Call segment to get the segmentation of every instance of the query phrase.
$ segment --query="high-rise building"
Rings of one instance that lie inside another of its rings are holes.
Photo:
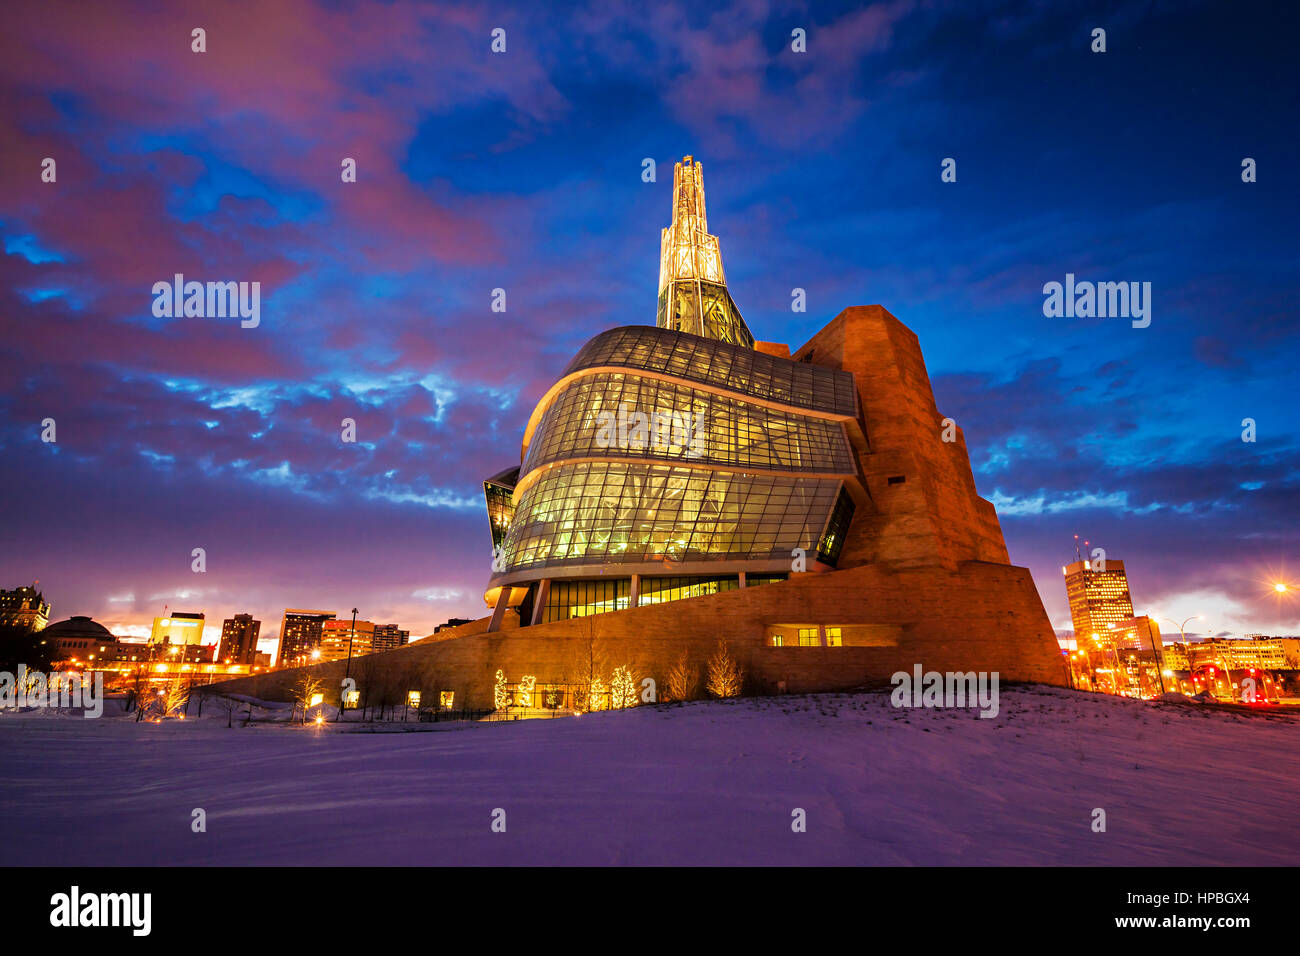
[[[35,587],[21,586],[11,590],[0,590],[0,624],[14,624],[38,631],[46,627],[49,620],[50,604]]]
[[[1109,636],[1115,647],[1123,649],[1134,649],[1151,650],[1153,646],[1158,649],[1163,642],[1158,623],[1148,616],[1143,615],[1121,620],[1108,626]]]
[[[385,624],[383,625],[374,625],[373,636],[373,648],[376,652],[394,649],[408,644],[410,631],[402,629],[396,624]]]
[[[1162,668],[1166,666],[1165,648],[1158,623],[1148,616],[1143,615],[1122,620],[1109,625],[1107,635],[1104,639],[1106,647],[1121,650],[1134,650],[1153,653],[1156,664]],[[1091,642],[1091,631],[1087,639]]]
[[[1188,644],[1194,666],[1217,665],[1233,671],[1253,668],[1271,670],[1284,669],[1288,667],[1287,655],[1280,639],[1260,636],[1249,639],[1213,638]]]
[[[356,620],[354,629],[351,617],[344,619],[332,619],[321,622],[318,662],[329,662],[372,653],[375,625],[370,621]]]
[[[158,617],[154,619],[149,643],[154,644],[198,645],[203,643],[205,617],[204,613],[176,612],[163,617]]]
[[[313,662],[311,652],[320,648],[323,623],[336,617],[335,613],[308,609],[286,609],[282,619],[276,663],[278,667],[296,666]]]
[[[1077,643],[1080,648],[1114,647],[1115,636],[1111,628],[1135,617],[1123,560],[1106,559],[1102,568],[1102,562],[1077,561],[1062,568]]]
[[[224,620],[217,658],[221,662],[254,664],[261,623],[249,614],[245,613]]]

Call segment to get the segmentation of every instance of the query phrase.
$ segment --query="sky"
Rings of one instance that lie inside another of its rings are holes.
[[[1188,634],[1300,634],[1300,602],[1269,595],[1270,580],[1299,580],[1300,450],[1295,427],[1298,256],[1296,15],[1283,4],[1014,3],[899,0],[871,5],[791,2],[538,4],[31,2],[8,3],[0,43],[0,502],[0,587],[40,582],[55,620],[86,613],[123,635],[141,636],[163,609],[257,616],[269,650],[285,607],[325,608],[426,634],[449,617],[480,617],[492,555],[480,481],[517,462],[523,427],[534,405],[586,339],[613,325],[654,324],[659,232],[669,222],[673,160],[697,156],[731,291],[757,338],[798,346],[847,306],[881,303],[919,335],[941,411],[963,426],[979,491],[997,506],[1013,562],[1030,568],[1054,627],[1070,629],[1060,566],[1073,559],[1075,533],[1126,562],[1136,611],[1189,623]],[[152,286],[178,273],[197,281],[259,281],[261,320],[154,316]],[[1151,283],[1151,323],[1044,315],[1044,284],[1077,279]],[[806,289],[807,312],[791,311],[793,288]],[[341,442],[342,419],[355,419],[357,442]],[[356,160],[356,182],[342,182],[343,158]],[[1242,159],[1255,159],[1256,182],[1242,182]],[[1092,53],[1094,28],[1106,30],[1106,52]],[[956,182],[941,181],[943,159],[955,159]],[[505,30],[505,53],[491,52],[493,29]],[[205,30],[206,52],[192,51],[193,28]],[[496,288],[506,290],[506,312],[490,310]],[[41,181],[44,158],[55,159],[55,182]]]

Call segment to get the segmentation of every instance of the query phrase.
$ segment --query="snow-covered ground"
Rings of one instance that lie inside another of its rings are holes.
[[[1295,716],[1241,715],[1186,704],[1139,702],[1046,688],[1003,689],[999,716],[980,720],[973,711],[895,710],[885,694],[823,695],[717,702],[518,723],[409,725],[413,733],[347,733],[336,727],[227,726],[209,705],[202,720],[136,723],[111,701],[102,719],[10,713],[0,716],[2,864],[374,864],[378,865],[525,864],[1294,864],[1300,845],[1294,818],[1300,784],[1300,727]],[[806,810],[806,833],[791,832],[793,809]],[[1092,831],[1093,808],[1106,810],[1106,833]],[[491,832],[494,809],[506,811],[506,833]],[[191,830],[193,809],[206,811],[206,833]]]

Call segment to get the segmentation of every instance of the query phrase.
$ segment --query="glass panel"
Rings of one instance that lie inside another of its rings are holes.
[[[840,487],[840,481],[718,472],[706,474],[694,469],[633,462],[589,462],[555,466],[520,495],[504,546],[507,569],[592,563],[743,559],[788,559],[796,546],[812,551]]]
[[[596,366],[609,365],[665,372],[688,380],[706,383],[756,397],[768,397],[796,406],[846,415],[857,414],[855,383],[851,372],[756,352],[744,345],[704,338],[674,329],[649,326],[626,326],[599,334],[585,344],[566,369],[565,374]],[[705,353],[712,357],[710,361],[701,360]]]
[[[850,474],[854,471],[852,452],[843,424],[753,405],[741,399],[704,392],[686,385],[618,373],[600,373],[570,382],[551,403],[534,430],[522,470],[525,475],[542,465],[569,458],[635,458],[665,460],[688,459],[712,464],[752,466],[766,470],[811,471]]]

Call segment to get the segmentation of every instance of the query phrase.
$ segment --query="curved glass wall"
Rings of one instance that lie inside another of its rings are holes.
[[[525,475],[541,465],[564,459],[593,457],[671,460],[686,459],[704,463],[772,470],[850,474],[854,471],[852,452],[842,423],[785,412],[671,382],[629,374],[602,372],[574,379],[553,399],[534,431],[522,469]]]
[[[653,326],[627,326],[602,333],[589,340],[565,370],[565,375],[596,366],[617,366],[663,373],[684,380],[704,383],[752,397],[844,416],[857,415],[857,397],[853,376],[849,372],[761,353],[738,345]]]
[[[514,520],[504,541],[505,565],[512,571],[579,564],[634,563],[661,560],[789,559],[795,547],[814,554],[842,486],[841,480],[754,475],[636,462],[580,462],[555,466],[517,496]]]

